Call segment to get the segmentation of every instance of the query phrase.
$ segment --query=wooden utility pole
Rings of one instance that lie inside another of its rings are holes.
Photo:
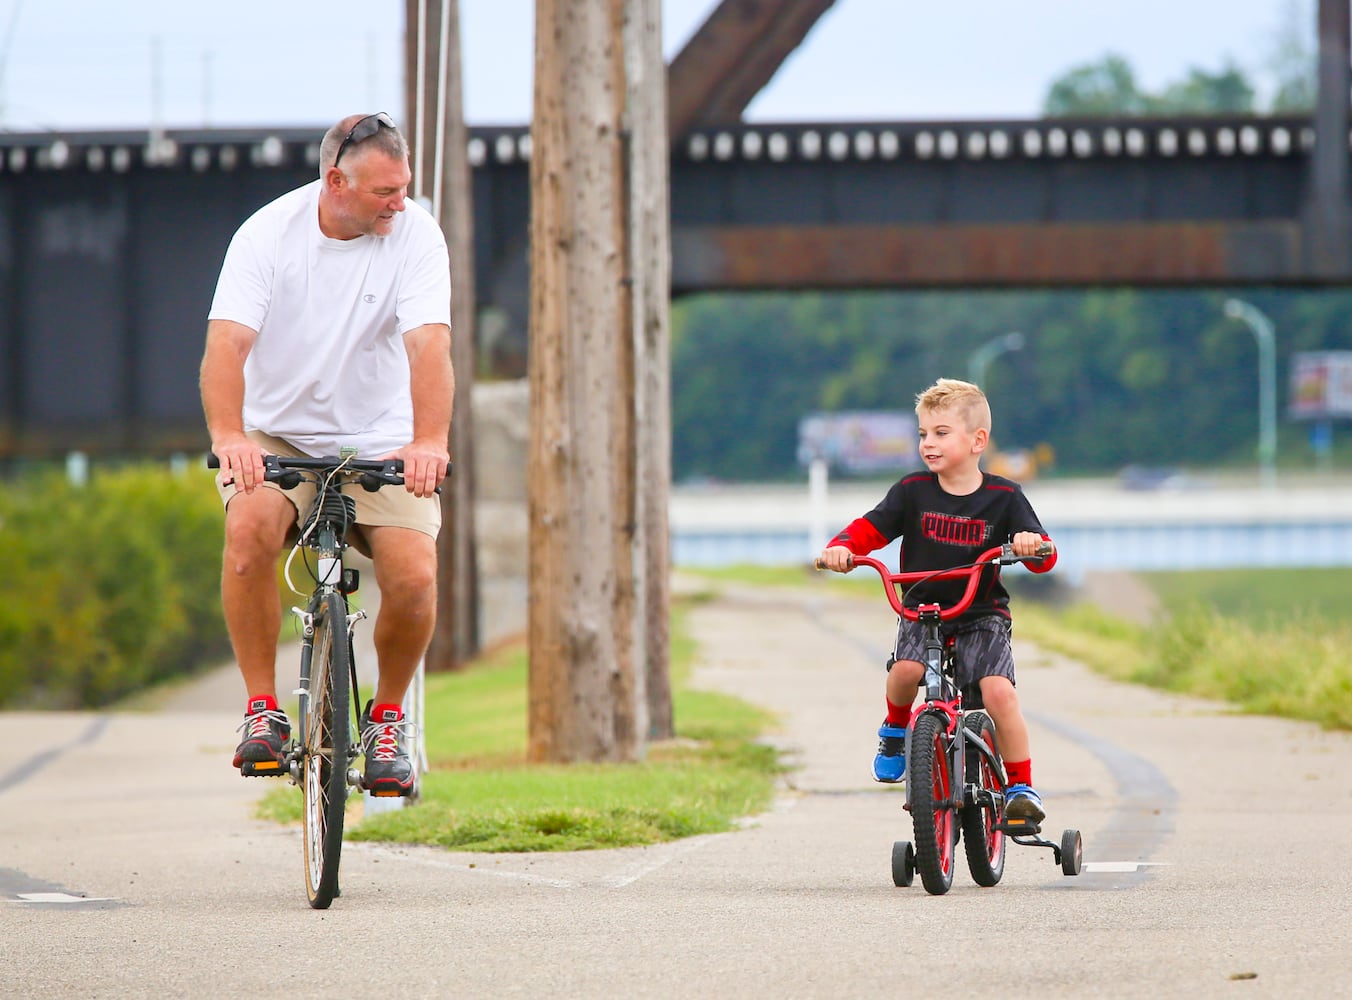
[[[529,504],[530,508],[529,751],[532,760],[634,760],[642,755],[649,730],[647,690],[652,665],[646,638],[655,626],[648,588],[657,580],[666,594],[665,547],[656,569],[644,537],[659,506],[664,547],[666,492],[658,498],[644,492],[668,478],[662,458],[639,454],[652,443],[640,406],[664,408],[657,421],[665,427],[665,374],[654,380],[646,352],[666,340],[665,299],[656,307],[652,276],[667,281],[665,214],[665,124],[659,0],[612,0],[581,4],[568,0],[537,0],[532,160]],[[657,178],[664,182],[657,200],[647,188]],[[658,477],[650,472],[654,461],[664,466]]]
[[[426,661],[428,671],[454,669],[480,650],[477,556],[475,547],[473,425],[472,393],[476,369],[472,175],[468,157],[468,135],[463,110],[459,0],[406,0],[406,78],[409,82],[404,130],[411,147],[415,197],[427,200],[447,239],[452,279],[452,355],[456,385],[449,449],[454,473],[442,487],[443,524],[438,543],[438,620]]]
[[[649,739],[666,739],[675,736],[670,683],[670,536],[668,519],[671,457],[669,320],[670,312],[670,230],[667,72],[663,54],[660,0],[629,0],[624,27],[627,74],[627,142],[629,218],[629,270],[631,275],[635,372],[633,409],[636,423],[635,487],[637,580],[636,641],[645,682]]]

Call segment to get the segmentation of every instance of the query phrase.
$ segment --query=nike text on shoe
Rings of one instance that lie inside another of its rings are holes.
[[[1008,820],[1025,821],[1038,824],[1046,817],[1039,794],[1028,784],[1015,784],[1007,788],[1005,802],[1005,815]]]
[[[250,700],[244,721],[239,728],[244,737],[235,751],[232,766],[240,769],[245,776],[264,775],[279,775],[283,773],[281,759],[286,742],[290,739],[291,731],[288,718],[271,697],[258,697]]]
[[[878,731],[879,740],[878,749],[873,764],[873,774],[876,781],[887,783],[898,783],[904,778],[906,765],[905,750],[906,729],[884,722]]]
[[[374,797],[407,796],[412,793],[414,781],[414,769],[406,747],[406,738],[409,725],[398,706],[390,705],[373,706],[369,701],[361,716],[361,737],[366,758],[364,786]]]

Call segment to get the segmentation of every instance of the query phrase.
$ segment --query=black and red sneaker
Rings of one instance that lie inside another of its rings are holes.
[[[406,738],[411,724],[405,720],[401,707],[391,704],[373,705],[369,700],[360,718],[361,737],[366,759],[364,781],[364,788],[374,796],[409,796],[413,790],[415,773],[406,745]]]
[[[246,776],[283,774],[282,755],[286,743],[290,738],[291,730],[288,718],[279,708],[273,696],[258,696],[250,699],[244,721],[239,729],[245,735],[235,752],[232,764]]]

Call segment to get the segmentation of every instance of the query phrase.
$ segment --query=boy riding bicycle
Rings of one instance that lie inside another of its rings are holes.
[[[831,540],[820,557],[823,567],[839,572],[848,572],[852,555],[866,555],[902,537],[900,568],[907,572],[948,569],[970,563],[987,548],[1009,540],[1017,556],[1032,556],[1051,542],[1018,484],[982,471],[978,462],[990,439],[991,413],[984,393],[972,383],[941,378],[916,398],[920,456],[928,471],[907,475],[895,483],[874,510],[855,520]],[[1030,742],[1015,686],[1008,593],[1000,582],[998,562],[984,569],[978,591],[969,610],[943,627],[955,643],[959,688],[991,715],[1010,783],[1006,799],[1006,817],[1039,823],[1045,815],[1039,795],[1032,787]],[[873,777],[880,782],[898,783],[905,775],[905,737],[918,687],[924,676],[921,626],[902,618],[885,686],[887,713],[880,730]],[[909,588],[903,600],[908,608],[923,603],[955,604],[965,585],[964,581],[934,580]],[[1035,573],[1048,572],[1057,562],[1054,548],[1041,560],[1024,563]]]

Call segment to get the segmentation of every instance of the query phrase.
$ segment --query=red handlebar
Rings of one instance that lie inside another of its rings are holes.
[[[947,570],[935,571],[893,572],[881,561],[867,556],[851,556],[851,566],[867,566],[875,570],[883,580],[885,592],[896,614],[913,621],[919,618],[919,609],[905,607],[897,588],[904,585],[918,583],[923,580],[958,579],[966,577],[968,581],[963,595],[957,603],[948,608],[941,608],[939,613],[941,620],[950,620],[963,614],[970,606],[975,596],[981,572],[990,562],[1019,561],[1009,545],[992,547],[984,552],[970,565]],[[824,568],[819,558],[815,563],[818,569]]]

